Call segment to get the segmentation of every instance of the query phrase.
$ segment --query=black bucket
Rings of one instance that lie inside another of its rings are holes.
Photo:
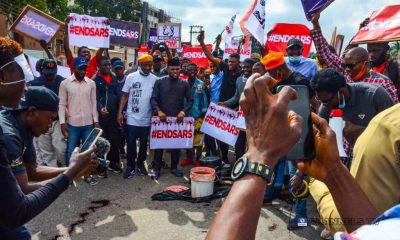
[[[215,169],[216,173],[216,178],[215,183],[218,184],[219,184],[219,180],[221,179],[222,167],[222,161],[219,156],[209,156],[202,158],[200,161],[200,165],[203,167],[209,167]]]

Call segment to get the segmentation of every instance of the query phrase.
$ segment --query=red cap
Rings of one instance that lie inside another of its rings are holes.
[[[343,111],[340,109],[332,109],[330,113],[330,118],[335,117],[343,117]]]

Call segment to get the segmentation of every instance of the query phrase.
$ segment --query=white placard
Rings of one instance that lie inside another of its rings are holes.
[[[237,121],[236,125],[238,129],[244,129],[245,131],[246,127],[245,118],[243,112],[243,111],[239,106],[239,109],[237,113]]]
[[[191,148],[193,147],[194,125],[194,119],[191,117],[185,117],[182,123],[176,123],[176,117],[167,117],[165,122],[161,121],[158,117],[153,117],[151,120],[150,143],[150,149],[180,149]]]
[[[237,53],[237,50],[239,46],[240,40],[238,39],[232,39],[230,43],[225,42],[225,48],[224,52],[223,59],[225,59],[229,58],[229,55],[235,53]],[[246,58],[250,58],[251,54],[251,40],[249,43],[248,49],[246,50],[242,47],[240,51],[240,61],[242,61],[246,59]]]
[[[179,23],[158,23],[157,26],[157,38],[158,42],[165,42],[168,47],[173,48],[180,48],[181,42],[181,24]]]
[[[239,133],[239,131],[236,125],[237,123],[237,112],[228,108],[216,105],[215,103],[210,103],[209,107],[206,114],[200,131],[215,138],[232,146],[234,146],[237,140]]]
[[[67,78],[71,76],[71,71],[69,67],[65,67],[60,65],[57,65],[57,74],[65,78]],[[36,77],[40,77],[40,73],[36,71],[36,64],[39,59],[35,57],[28,55],[27,54],[29,62],[29,63],[31,67],[33,74]]]
[[[68,30],[69,38],[69,44],[76,46],[85,46],[101,48],[109,48],[110,42],[110,32],[109,34],[110,25],[108,19],[104,17],[93,17],[86,15],[81,15],[73,13],[70,13],[69,16]]]

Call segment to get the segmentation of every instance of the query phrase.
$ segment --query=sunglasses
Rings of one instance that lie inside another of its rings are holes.
[[[345,69],[347,68],[351,70],[354,69],[355,66],[360,63],[364,62],[366,61],[359,61],[361,62],[354,63],[344,64],[346,63],[341,63],[341,66]]]
[[[335,96],[335,94],[333,94],[329,99],[325,100],[321,100],[318,96],[319,95],[315,95],[316,100],[317,100],[323,104],[325,105],[331,102]]]

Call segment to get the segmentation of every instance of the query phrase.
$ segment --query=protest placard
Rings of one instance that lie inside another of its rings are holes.
[[[224,52],[223,59],[225,59],[229,58],[229,54],[237,53],[238,46],[239,48],[240,39],[233,39],[229,42],[225,42],[225,47]],[[240,51],[240,60],[242,61],[247,58],[250,58],[251,54],[251,40],[248,45],[247,51],[242,47]]]
[[[182,57],[184,58],[188,58],[190,61],[191,62],[195,63],[198,67],[208,67],[209,65],[208,60],[206,56],[201,47],[202,46],[196,46],[192,47],[188,45],[183,45],[182,52]],[[206,45],[209,50],[212,51],[212,45],[210,44],[208,44]]]
[[[157,41],[157,28],[150,28],[149,31],[148,49],[150,51],[153,47],[153,46]]]
[[[352,43],[356,43],[356,44],[372,42],[389,41],[400,41],[400,5],[392,5],[384,7],[378,11],[373,12],[367,25],[359,30],[352,40]]]
[[[136,22],[131,22],[111,19],[110,22],[110,44],[115,45],[130,47],[134,48],[139,47],[140,42],[141,28],[141,24]]]
[[[69,44],[76,46],[85,46],[103,48],[109,48],[110,42],[110,25],[108,19],[104,17],[94,17],[86,15],[81,15],[73,13],[70,13],[69,16],[68,30],[69,38]]]
[[[71,71],[69,67],[65,67],[60,65],[57,65],[57,74],[65,78],[67,78],[71,76]],[[35,57],[28,55],[28,60],[30,65],[33,66],[31,69],[32,69],[32,72],[35,77],[40,77],[40,73],[36,71],[36,70],[34,67],[36,64],[39,59]]]
[[[141,44],[140,48],[138,50],[138,57],[142,56],[143,55],[148,53],[148,48],[147,44]]]
[[[153,117],[151,120],[150,143],[150,149],[184,149],[193,147],[194,125],[195,120],[191,117],[185,117],[182,123],[177,123],[177,117],[167,117],[165,122],[161,121],[158,117]]]
[[[242,129],[245,130],[246,128],[245,118],[244,115],[243,111],[239,106],[239,109],[236,114],[237,114],[237,120],[236,125],[238,129]]]
[[[231,109],[225,107],[219,106],[214,103],[210,103],[209,107],[206,114],[200,131],[232,146],[234,146],[237,140],[239,133],[239,131],[236,125],[237,123],[237,112]]]
[[[303,56],[308,57],[311,49],[312,43],[311,31],[308,27],[302,24],[277,23],[273,26],[271,30],[267,35],[267,39],[266,46],[269,51],[280,52],[287,54],[286,51],[288,41],[293,38],[296,38],[301,40],[303,44]]]
[[[158,42],[165,42],[168,47],[173,48],[180,48],[181,46],[181,24],[179,23],[158,23],[157,26],[157,36]]]
[[[64,24],[60,21],[33,7],[28,4],[23,10],[19,16],[14,22],[11,27],[10,30],[17,33],[34,39],[39,41],[42,40],[46,41],[48,43],[53,40],[57,33],[61,28]]]
[[[313,15],[321,12],[322,11],[331,4],[334,0],[301,0],[306,17],[309,22],[311,20]]]

